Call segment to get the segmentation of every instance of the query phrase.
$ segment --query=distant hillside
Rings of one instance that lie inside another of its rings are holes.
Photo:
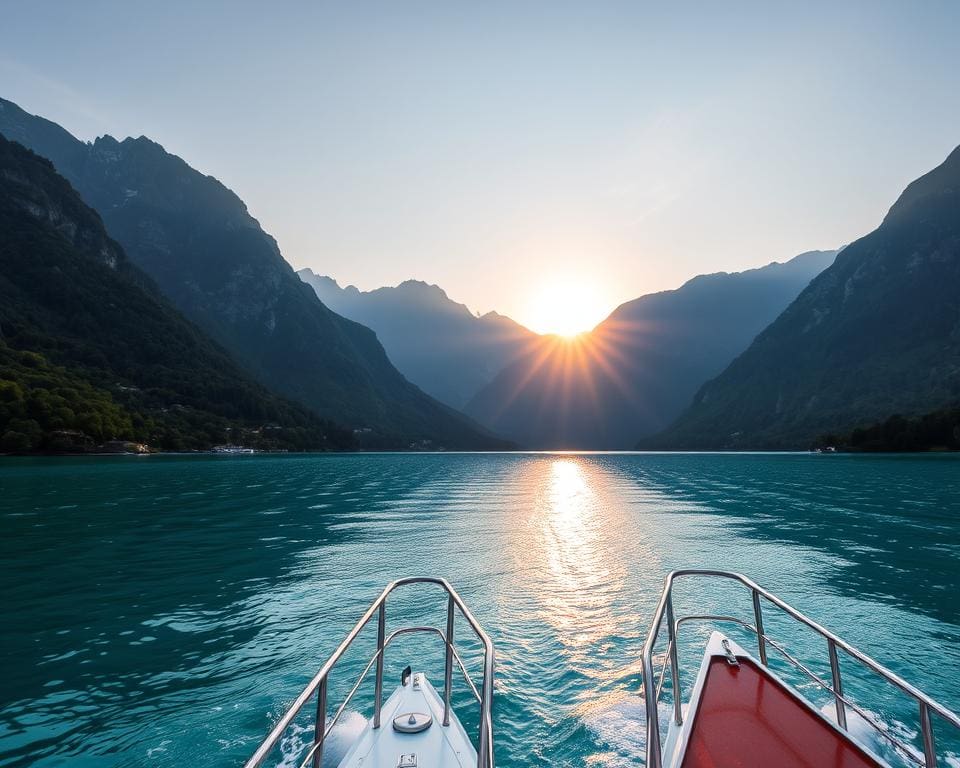
[[[169,305],[143,273],[129,263],[121,248],[107,236],[100,219],[48,162],[18,144],[0,138],[0,327],[0,450],[19,451],[87,448],[111,439],[133,440],[166,449],[200,449],[231,440],[267,448],[310,449],[351,447],[352,433],[320,419],[302,406],[280,399],[249,379],[223,351]]]
[[[620,306],[591,333],[569,341],[555,337],[543,337],[472,399],[465,410],[478,421],[530,448],[631,449],[639,436],[661,430],[686,407],[701,384],[718,373],[803,290],[810,280],[833,261],[836,251],[812,251],[785,262],[734,274],[720,273],[696,277],[677,289],[645,296]]]
[[[122,245],[131,259],[155,280],[163,293],[189,318],[218,341],[263,384],[305,404],[324,416],[363,430],[367,445],[397,447],[420,441],[453,448],[490,448],[504,445],[468,419],[437,402],[407,381],[390,363],[372,331],[339,316],[324,306],[284,260],[273,238],[263,231],[238,197],[212,177],[201,174],[145,137],[119,142],[108,135],[86,145],[52,122],[28,114],[11,102],[0,100],[0,133],[21,142],[48,158],[102,216],[108,232]]]
[[[859,452],[927,452],[960,451],[960,407],[944,408],[921,416],[908,419],[896,414],[880,423],[854,429],[848,434],[826,434],[818,437],[813,446],[820,448],[830,448]]]
[[[297,273],[304,282],[312,286],[323,303],[338,313],[374,330],[393,364],[410,380],[432,396],[456,408],[461,408],[502,369],[536,339],[537,335],[506,317],[493,312],[477,318],[465,305],[452,301],[440,287],[409,279],[397,286],[362,292],[353,286],[342,288],[330,277],[318,275],[308,268]]]
[[[820,433],[845,431],[899,414],[908,418],[960,401],[960,151],[957,147],[942,165],[909,185],[876,230],[845,248],[832,267],[823,273],[721,375],[701,388],[692,406],[666,431],[647,445],[672,448],[806,448]]]

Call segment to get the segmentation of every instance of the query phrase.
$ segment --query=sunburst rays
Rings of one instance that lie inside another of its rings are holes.
[[[499,416],[520,403],[535,409],[537,418],[552,421],[560,434],[571,419],[593,416],[601,417],[604,398],[614,396],[626,401],[641,414],[648,406],[636,397],[636,381],[647,373],[641,362],[656,330],[643,323],[610,318],[591,331],[571,337],[552,335],[537,337],[528,344],[514,365],[515,379],[506,397],[498,404]]]

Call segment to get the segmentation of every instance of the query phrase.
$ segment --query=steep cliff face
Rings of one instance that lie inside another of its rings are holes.
[[[445,447],[484,448],[504,445],[467,418],[427,396],[393,367],[373,332],[328,310],[285,262],[273,238],[262,230],[239,197],[212,177],[203,175],[146,137],[118,141],[107,135],[85,145],[51,122],[28,114],[10,102],[0,100],[0,133],[18,139],[52,161],[102,217],[109,233],[185,315],[225,346],[238,361],[268,387],[303,402],[319,414],[362,430],[370,444],[396,448],[422,441]]]
[[[312,287],[323,302],[336,312],[373,329],[386,350],[390,359],[405,376],[429,394],[453,407],[461,408],[505,366],[520,356],[538,336],[506,317],[493,312],[477,318],[465,305],[452,301],[440,287],[415,280],[408,280],[397,286],[362,292],[352,285],[342,289],[332,278],[304,269],[297,272],[301,279]]]
[[[895,415],[917,415],[960,401],[960,147],[937,168],[909,185],[876,230],[845,248],[832,267],[824,272],[717,378],[703,386],[689,410],[650,445],[666,447],[806,447],[822,432],[841,432]]]
[[[17,145],[0,137],[3,163],[0,173],[4,202],[8,215],[15,216],[17,211],[34,219],[38,226],[59,235],[71,246],[106,267],[115,270],[120,266],[126,266],[126,260],[117,244],[108,238],[99,218],[92,214],[70,187],[53,177],[53,168],[38,157],[21,151]]]
[[[278,398],[248,378],[225,353],[160,296],[152,280],[128,260],[121,247],[107,235],[100,218],[54,170],[50,162],[0,136],[0,354],[0,446],[13,450],[55,449],[55,434],[81,434],[81,445],[117,438],[142,441],[161,448],[204,448],[231,439],[273,448],[342,448],[351,446],[353,434],[317,417],[306,408]]]

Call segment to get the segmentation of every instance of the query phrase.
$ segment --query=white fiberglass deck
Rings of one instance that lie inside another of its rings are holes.
[[[409,678],[404,686],[399,686],[383,705],[380,728],[374,729],[370,722],[339,764],[339,768],[435,768],[463,768],[477,766],[477,754],[455,713],[451,709],[449,725],[443,726],[444,702],[422,673],[417,673]],[[394,727],[394,720],[398,718],[401,725],[410,727],[410,714],[429,715],[433,722],[426,729],[415,733],[401,732]]]

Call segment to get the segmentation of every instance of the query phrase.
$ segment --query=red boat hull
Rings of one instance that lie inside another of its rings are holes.
[[[690,732],[681,768],[884,768],[880,763],[806,705],[795,695],[750,659],[740,659],[739,666],[730,666],[724,657],[714,657],[710,661],[697,709],[688,725]]]

